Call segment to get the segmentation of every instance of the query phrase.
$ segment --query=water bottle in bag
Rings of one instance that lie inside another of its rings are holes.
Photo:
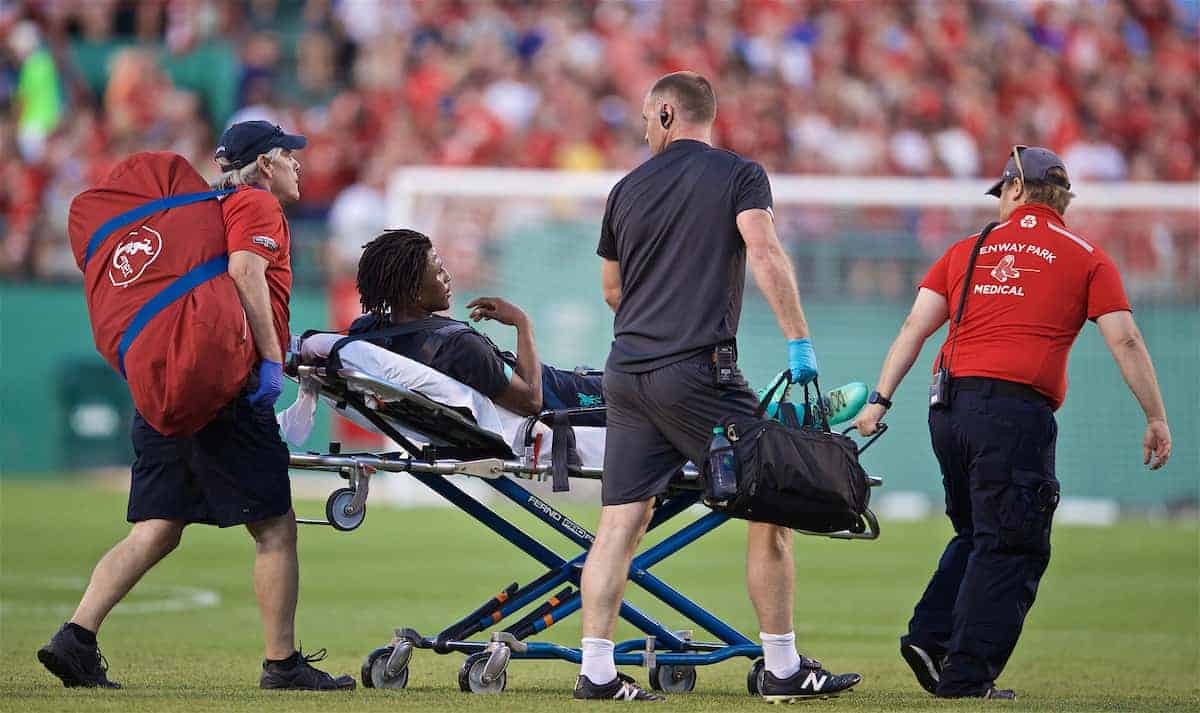
[[[738,465],[732,444],[726,436],[724,426],[715,426],[713,432],[708,457],[705,499],[712,504],[723,504],[736,494],[738,479]]]

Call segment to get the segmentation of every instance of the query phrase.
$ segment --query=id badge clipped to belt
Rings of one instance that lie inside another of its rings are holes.
[[[944,409],[949,407],[950,403],[950,379],[949,370],[944,367],[939,367],[936,371],[932,382],[929,387],[929,407],[932,409]]]
[[[737,384],[739,377],[736,360],[736,351],[733,344],[722,344],[715,348],[713,354],[714,366],[713,373],[715,386],[724,387]]]

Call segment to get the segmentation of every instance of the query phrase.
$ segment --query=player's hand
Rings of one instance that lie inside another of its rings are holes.
[[[518,307],[500,297],[479,297],[465,306],[470,310],[470,319],[476,322],[483,320],[493,320],[509,326],[516,326],[521,323],[528,321],[528,316]]]
[[[264,404],[269,408],[273,407],[281,393],[283,377],[281,363],[264,359],[260,362],[259,371],[259,381],[257,389],[247,397],[252,406],[258,406]]]
[[[859,434],[865,437],[873,435],[878,431],[880,423],[887,410],[883,405],[875,403],[865,405],[860,411],[853,424]]]
[[[1169,428],[1164,419],[1154,418],[1147,423],[1143,441],[1143,449],[1144,465],[1148,465],[1151,470],[1157,470],[1166,464],[1171,452],[1172,444]]]
[[[788,340],[789,370],[792,383],[806,384],[817,378],[818,372],[815,354],[810,338]]]

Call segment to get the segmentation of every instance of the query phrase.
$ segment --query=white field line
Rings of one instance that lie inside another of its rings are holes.
[[[119,603],[111,613],[119,615],[137,615],[184,612],[219,606],[221,599],[216,592],[200,588],[177,585],[141,584],[133,590],[132,596],[136,598],[147,595],[155,597],[148,601],[131,601]],[[30,602],[6,596],[0,599],[0,616],[39,615],[69,616],[75,609],[75,603],[53,604],[42,602]],[[46,577],[11,575],[1,575],[0,582],[16,581],[70,594],[77,599],[86,588],[87,580],[77,577]]]

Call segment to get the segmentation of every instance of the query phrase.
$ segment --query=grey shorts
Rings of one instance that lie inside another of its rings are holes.
[[[686,462],[702,463],[716,423],[724,417],[734,415],[754,415],[759,402],[739,373],[736,383],[723,387],[714,386],[712,356],[705,354],[643,373],[628,373],[605,370],[603,385],[607,409],[607,434],[602,491],[602,504],[613,505],[642,501],[664,494],[670,482]]]

